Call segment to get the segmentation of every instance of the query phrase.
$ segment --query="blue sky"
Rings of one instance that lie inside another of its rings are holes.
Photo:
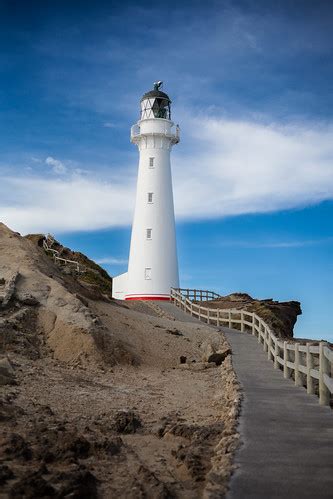
[[[333,68],[332,5],[326,1],[234,1],[178,2],[6,1],[0,0],[0,219],[21,233],[50,231],[66,244],[102,262],[112,276],[126,270],[138,159],[137,150],[129,141],[129,128],[138,118],[140,96],[159,78],[172,99],[173,118],[181,126],[182,140],[173,150],[172,157],[181,282],[183,286],[210,288],[225,294],[234,291],[244,291],[260,298],[301,300],[303,312],[295,330],[298,336],[333,338],[330,316],[333,293],[333,118]]]

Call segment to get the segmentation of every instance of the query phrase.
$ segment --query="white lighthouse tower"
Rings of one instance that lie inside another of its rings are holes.
[[[128,272],[113,279],[113,296],[118,299],[133,300],[170,300],[170,287],[179,287],[178,265],[176,243],[174,210],[171,171],[170,154],[172,146],[179,142],[179,129],[171,120],[171,101],[167,94],[159,90],[163,82],[156,82],[153,89],[141,98],[141,113],[140,120],[131,128],[131,141],[138,146],[140,156],[139,164],[135,210],[132,229]]]

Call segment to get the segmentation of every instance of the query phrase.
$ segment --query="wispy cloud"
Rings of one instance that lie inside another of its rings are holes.
[[[187,220],[217,218],[254,213],[265,213],[309,205],[333,198],[333,125],[283,125],[202,117],[195,118],[184,115],[182,128],[185,132],[184,143],[179,145],[173,153],[173,166],[176,216],[180,219]],[[135,194],[134,169],[132,178],[128,178],[128,169],[118,169],[119,173],[115,182],[105,182],[101,173],[98,178],[98,169],[89,169],[97,172],[94,177],[88,172],[83,178],[78,169],[72,171],[57,159],[49,157],[45,160],[62,178],[11,177],[4,175],[0,186],[0,206],[1,220],[20,231],[43,230],[58,231],[91,230],[131,224]],[[280,248],[298,242],[282,242]]]
[[[50,231],[61,232],[80,230],[95,230],[107,227],[124,226],[130,223],[132,213],[134,196],[134,186],[110,183],[74,176],[69,178],[53,179],[45,179],[32,177],[28,178],[18,178],[8,177],[2,178],[0,189],[0,219],[11,227],[23,233],[32,232],[46,232]]]
[[[269,249],[280,249],[301,248],[310,246],[314,246],[324,244],[329,244],[333,242],[333,237],[328,237],[326,238],[322,238],[310,240],[279,241],[255,241],[233,240],[220,241],[218,244],[219,247],[224,247],[254,249],[266,248]]]
[[[50,156],[46,158],[45,163],[52,168],[52,171],[56,174],[62,175],[67,173],[67,169],[63,162]]]
[[[128,261],[127,259],[123,259],[110,256],[107,257],[94,259],[95,262],[101,265],[106,264],[116,265],[120,265],[128,263]]]
[[[180,97],[181,102],[206,106],[213,102],[218,105],[235,109],[246,107],[260,112],[264,110],[285,116],[296,111],[304,115],[311,112],[311,104],[319,102],[326,107],[329,98],[330,64],[323,64],[323,56],[329,56],[332,50],[331,24],[332,10],[329,2],[321,2],[320,8],[303,1],[301,10],[288,1],[283,8],[280,2],[264,2],[258,7],[254,1],[241,6],[229,1],[222,1],[203,6],[200,2],[190,8],[180,1],[170,9],[168,27],[161,23],[161,7],[158,2],[148,7],[126,2],[122,5],[108,5],[109,14],[97,15],[98,7],[92,7],[93,15],[87,17],[87,7],[77,14],[75,27],[59,25],[59,18],[50,14],[47,20],[48,29],[34,36],[34,48],[40,56],[58,64],[41,65],[42,91],[60,95],[62,101],[100,112],[131,109],[136,105],[136,92],[156,77],[155,55],[157,51],[163,63],[163,74],[175,90],[174,98]],[[125,18],[127,28],[126,33],[119,29]],[[317,77],[318,61],[321,69],[322,79]],[[90,36],[85,36],[88,19]],[[133,53],[140,53],[140,59],[132,57]],[[67,68],[59,76],[59,68]],[[173,42],[169,43],[171,33]],[[328,92],[322,92],[324,86]]]
[[[32,157],[30,158],[32,162],[40,164],[41,162],[42,164],[42,160],[39,158],[34,156],[30,156]]]
[[[174,178],[176,211],[179,217],[196,219],[220,217],[253,213],[263,213],[305,206],[333,198],[333,125],[297,124],[283,125],[202,117],[189,119],[185,117],[182,128],[187,135],[184,153],[175,149],[175,159]]]
[[[117,126],[118,125],[112,122],[106,122],[102,124],[104,125],[103,126],[106,128],[116,128]]]

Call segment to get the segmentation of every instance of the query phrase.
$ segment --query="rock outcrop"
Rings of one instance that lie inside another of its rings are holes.
[[[96,337],[105,334],[95,317],[90,310],[73,291],[73,287],[83,295],[89,291],[77,281],[69,277],[65,278],[60,270],[38,245],[7,228],[4,224],[0,224],[0,330],[5,332],[0,349],[0,353],[7,353],[13,351],[37,359],[42,353],[42,343],[46,342],[47,347],[51,349],[55,357],[66,362],[83,363],[88,361],[93,364],[102,362],[102,354],[99,350]],[[112,341],[110,333],[108,341]]]
[[[212,308],[246,310],[250,312],[254,312],[266,322],[273,330],[276,335],[282,338],[293,338],[293,329],[298,317],[302,312],[300,302],[296,301],[280,302],[270,299],[258,300],[245,293],[234,293],[205,303],[205,306]]]

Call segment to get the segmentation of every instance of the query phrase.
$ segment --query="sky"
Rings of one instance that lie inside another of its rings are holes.
[[[303,314],[296,323],[295,334],[299,337],[333,339],[331,316],[333,297],[333,34],[333,4],[327,1],[281,0],[130,2],[96,1],[0,0],[0,220],[21,233],[50,232],[64,244],[99,261],[112,276],[126,271],[137,174],[138,152],[129,139],[130,127],[139,119],[139,101],[155,80],[164,80],[164,89],[172,99],[172,117],[181,127],[181,142],[171,151],[181,286],[215,290],[220,293],[246,292],[255,297],[301,301]]]

